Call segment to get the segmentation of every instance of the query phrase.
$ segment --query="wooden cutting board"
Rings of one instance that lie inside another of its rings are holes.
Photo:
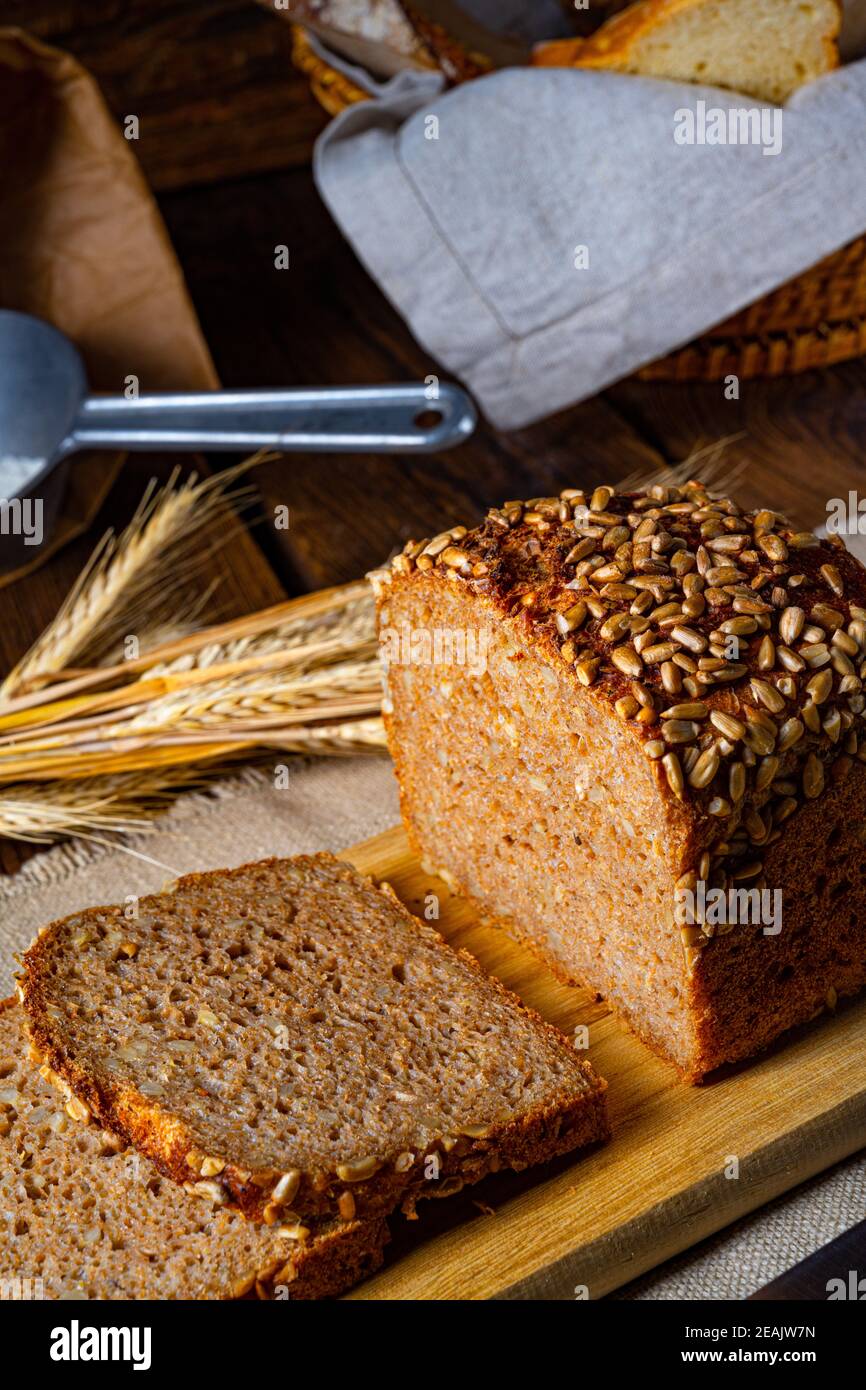
[[[563,986],[528,952],[494,928],[482,925],[468,906],[423,872],[409,849],[402,829],[395,828],[344,853],[358,868],[390,882],[409,909],[423,916],[426,893],[439,895],[439,929],[453,943],[469,949],[487,969],[566,1033],[587,1024],[590,1059],[608,1082],[613,1140],[582,1156],[568,1157],[540,1173],[500,1174],[446,1201],[421,1203],[418,1222],[395,1221],[385,1269],[348,1296],[354,1299],[564,1299],[601,1297],[866,1144],[866,996],[791,1034],[783,1047],[704,1086],[690,1087],[630,1034],[608,1006],[585,991]]]

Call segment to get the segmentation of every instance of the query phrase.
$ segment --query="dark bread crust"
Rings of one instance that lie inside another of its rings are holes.
[[[381,640],[390,652],[401,625],[476,626],[515,649],[526,670],[547,667],[555,676],[549,710],[534,717],[569,727],[570,706],[591,712],[582,727],[604,728],[616,750],[614,776],[626,771],[642,811],[631,812],[627,791],[616,810],[640,817],[637,841],[622,841],[622,874],[629,871],[631,844],[662,844],[672,928],[662,947],[688,1040],[674,1040],[637,1004],[623,1000],[605,963],[576,969],[548,946],[551,919],[518,896],[472,829],[483,822],[485,797],[501,806],[489,815],[489,842],[506,863],[507,822],[502,757],[491,751],[485,774],[457,736],[469,719],[485,738],[482,683],[449,670],[448,719],[437,720],[434,678],[401,669],[388,676],[384,713],[407,833],[416,852],[453,887],[535,949],[560,978],[588,985],[616,1002],[636,1032],[692,1080],[768,1046],[778,1035],[866,984],[866,881],[845,870],[859,859],[866,822],[866,571],[836,537],[818,542],[770,511],[751,513],[690,484],[595,499],[572,488],[559,497],[504,504],[472,531],[460,526],[429,541],[409,542],[388,568],[374,572]],[[653,582],[660,586],[644,613],[707,594],[705,607],[650,624],[653,643],[669,642],[695,686],[701,678],[724,624],[743,624],[739,652],[719,678],[674,694],[664,682],[662,662],[640,663],[637,681],[615,662],[637,640],[628,632],[605,636],[609,620],[635,616],[634,600]],[[706,875],[711,886],[782,888],[786,926],[779,937],[698,929],[680,940],[672,909],[675,888],[694,886]],[[692,702],[702,707],[684,741],[663,742],[666,708]],[[690,783],[697,758],[718,749],[717,769],[705,782]],[[643,928],[624,906],[619,927],[639,944]],[[730,739],[712,721],[734,718],[746,731]],[[617,559],[622,573],[597,581],[594,568]],[[565,615],[587,598],[593,607],[570,628]],[[448,769],[455,761],[461,770],[460,796],[448,786]],[[563,757],[564,743],[551,741],[551,763]],[[609,550],[603,542],[613,529],[626,533]],[[584,885],[591,896],[600,882],[588,869]],[[636,533],[650,519],[640,557]],[[543,798],[534,798],[539,820],[546,819]],[[836,841],[823,850],[826,832],[835,827]],[[574,807],[572,825],[581,829],[581,807]],[[579,938],[579,919],[562,928]],[[783,731],[803,725],[791,744]],[[681,642],[671,621],[688,630]],[[732,792],[735,764],[742,786]],[[532,800],[525,785],[516,801]]]
[[[519,1170],[609,1136],[605,1099],[606,1085],[557,1030],[510,993],[466,951],[454,951],[431,927],[416,921],[388,888],[381,890],[391,912],[450,961],[456,957],[474,978],[480,994],[499,1000],[559,1057],[570,1077],[568,1086],[553,1085],[547,1102],[487,1129],[483,1136],[461,1136],[455,1144],[444,1145],[445,1135],[417,1154],[410,1172],[399,1171],[385,1160],[370,1179],[352,1182],[353,1215],[374,1225],[398,1206],[411,1213],[420,1197],[446,1195],[505,1166]],[[142,1095],[135,1087],[119,1084],[104,1068],[75,1053],[57,1017],[53,949],[66,938],[68,929],[101,912],[118,910],[94,908],[44,927],[24,958],[18,993],[27,1012],[32,1043],[58,1082],[68,1087],[106,1127],[128,1139],[166,1175],[178,1183],[189,1184],[188,1154],[201,1146],[192,1122]],[[245,1168],[227,1158],[223,1169],[210,1180],[220,1192],[220,1200],[254,1220],[271,1220],[273,1193],[281,1178],[280,1170]],[[370,889],[373,883],[331,855],[323,854],[286,861],[271,859],[214,874],[192,874],[179,879],[173,890],[223,884],[250,869],[278,872],[288,862],[301,871],[324,865],[350,883]],[[300,1195],[291,1202],[307,1219],[337,1216],[346,1183],[336,1173],[305,1175]],[[426,1158],[437,1159],[439,1182],[425,1179]],[[141,901],[142,912],[157,902],[162,895]]]
[[[377,1271],[383,1263],[385,1247],[390,1238],[387,1221],[381,1220],[347,1222],[315,1237],[297,1251],[285,1265],[259,1275],[244,1292],[248,1295],[254,1293],[260,1300],[293,1301],[308,1301],[337,1298]]]

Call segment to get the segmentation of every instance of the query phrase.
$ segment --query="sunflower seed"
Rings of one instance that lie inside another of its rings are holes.
[[[732,878],[736,881],[744,881],[758,877],[761,873],[763,869],[763,863],[759,860],[754,860],[735,867],[732,873]]]
[[[679,744],[692,742],[698,735],[700,731],[699,725],[695,722],[690,720],[670,720],[662,724],[662,735],[666,743]]]
[[[722,586],[735,583],[746,579],[746,573],[732,566],[713,566],[708,569],[704,576],[705,582],[711,586]]]
[[[856,676],[856,668],[846,654],[840,650],[834,650],[831,654],[831,663],[834,670],[843,677],[849,677]]]
[[[575,665],[575,672],[581,684],[588,686],[592,684],[596,677],[600,660],[599,658],[586,658]]]
[[[834,743],[838,742],[841,732],[842,727],[841,714],[837,709],[833,709],[827,714],[822,723],[823,730],[830,740]]]
[[[301,1169],[290,1169],[281,1176],[270,1195],[270,1201],[278,1206],[291,1202],[298,1192],[302,1177]]]
[[[746,732],[746,726],[743,722],[732,715],[720,710],[712,710],[709,717],[712,725],[727,738],[735,742],[743,738]]]
[[[810,753],[803,768],[802,783],[804,795],[809,799],[816,799],[824,789],[824,772],[823,765],[814,753]]]
[[[746,673],[747,669],[746,665],[742,663],[730,663],[715,667],[711,670],[700,670],[697,677],[702,683],[711,684],[718,682],[725,682],[737,680]]]
[[[608,486],[600,486],[595,488],[590,501],[589,506],[590,511],[594,513],[604,513],[610,501],[614,494],[614,490]]]
[[[779,620],[779,634],[786,645],[792,644],[799,636],[802,631],[805,621],[805,613],[803,609],[797,606],[791,605],[784,609]]]
[[[374,1156],[370,1156],[352,1160],[346,1163],[337,1165],[336,1174],[339,1179],[344,1182],[356,1182],[363,1181],[373,1176],[380,1166],[379,1162]]]
[[[643,665],[641,657],[632,646],[627,645],[613,649],[611,656],[611,660],[615,666],[627,676],[636,677],[642,673]]]
[[[640,708],[636,699],[632,695],[627,695],[619,698],[615,703],[615,710],[619,717],[627,720],[633,718]]]
[[[821,733],[821,722],[818,707],[810,700],[801,710],[802,719],[806,726],[812,733],[817,734]]]
[[[228,1195],[221,1184],[215,1181],[206,1180],[191,1184],[192,1190],[198,1195],[206,1198],[216,1206],[221,1206],[226,1204],[228,1200]]]
[[[759,669],[766,670],[772,670],[775,664],[776,651],[772,639],[766,634],[759,645],[756,660]]]
[[[587,604],[583,601],[579,601],[564,612],[557,614],[555,621],[557,629],[561,635],[566,635],[578,629],[586,619],[587,613]]]
[[[684,646],[691,652],[698,654],[707,649],[707,640],[702,634],[691,628],[679,625],[672,628],[670,637]]]
[[[737,595],[733,600],[732,606],[735,613],[756,615],[772,612],[771,606],[762,600],[755,598],[749,598]]]
[[[788,548],[783,539],[775,533],[757,536],[757,544],[767,557],[777,563],[783,562],[788,556]]]
[[[564,558],[564,564],[575,564],[593,555],[596,549],[596,543],[595,539],[591,537],[587,537],[578,542],[568,553]]]
[[[644,647],[641,652],[643,660],[646,664],[658,664],[668,660],[674,655],[676,648],[672,642],[664,642],[666,643],[651,644]]]
[[[812,607],[811,618],[812,622],[817,624],[826,629],[834,631],[843,625],[844,621],[843,613],[829,605],[822,603],[817,603]]]
[[[737,553],[744,548],[747,540],[746,536],[739,534],[724,535],[711,539],[707,542],[707,549],[717,553]]]
[[[819,705],[825,702],[832,690],[833,684],[832,672],[824,670],[814,676],[807,682],[806,687],[814,704]]]
[[[849,633],[838,628],[834,633],[831,642],[831,646],[840,650],[850,657],[857,657],[859,650],[859,645],[857,641],[850,633],[850,627],[854,625],[849,623]]]
[[[793,717],[786,720],[781,726],[779,730],[777,746],[779,752],[784,752],[798,742],[803,737],[804,727],[802,722],[799,718]]]
[[[799,672],[805,669],[806,663],[802,657],[786,646],[779,646],[777,650],[777,655],[780,663],[790,672]]]
[[[668,784],[672,792],[680,799],[684,798],[685,785],[681,765],[676,753],[666,753],[662,760]]]
[[[773,713],[781,713],[785,708],[785,701],[774,686],[763,680],[753,678],[750,684],[753,695]]]
[[[701,753],[688,775],[689,784],[696,789],[705,788],[714,778],[719,768],[720,760],[716,750],[711,748]]]
[[[608,617],[599,629],[599,635],[603,640],[614,642],[619,640],[626,632],[633,630],[632,623],[643,621],[632,619],[623,610],[612,614]]]
[[[745,793],[746,785],[746,772],[745,767],[741,761],[735,761],[730,764],[729,771],[729,794],[732,801],[736,803],[742,799]]]
[[[700,720],[706,718],[708,713],[708,707],[702,701],[692,701],[671,706],[659,716],[664,720]]]
[[[680,693],[682,686],[682,677],[679,666],[672,661],[662,663],[660,670],[663,688],[668,695],[676,695]]]
[[[840,572],[836,566],[828,563],[821,566],[819,571],[824,580],[839,597],[844,593],[844,586]]]

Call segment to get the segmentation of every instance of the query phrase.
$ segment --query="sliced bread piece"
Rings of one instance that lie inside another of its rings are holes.
[[[181,1189],[160,1175],[150,1162],[110,1133],[69,1116],[58,1093],[27,1060],[28,1046],[24,1012],[13,999],[0,1002],[0,1212],[6,1221],[0,1247],[0,1285],[13,1296],[52,1299],[229,1299],[256,1290],[260,1296],[305,1299],[337,1295],[380,1265],[387,1234],[385,1223],[325,1220],[305,1240],[296,1225],[258,1226]]]
[[[26,955],[20,989],[35,1046],[50,1068],[104,1125],[132,1140],[165,1173],[269,1223],[289,1204],[302,1220],[337,1213],[348,1219],[413,1208],[418,1196],[446,1195],[504,1165],[518,1170],[606,1136],[605,1086],[560,1032],[526,1008],[468,954],[452,950],[435,930],[413,918],[392,894],[326,853],[181,878],[172,891],[142,899],[131,921],[120,907],[92,908],[45,928]]]
[[[837,41],[842,16],[838,0],[665,0],[642,0],[616,15],[587,39],[561,40],[537,46],[533,60],[536,65],[604,69],[736,89],[764,101],[783,103],[794,90],[839,65]]]

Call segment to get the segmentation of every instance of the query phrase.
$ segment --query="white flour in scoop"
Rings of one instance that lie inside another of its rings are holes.
[[[44,459],[15,456],[0,456],[0,498],[11,498],[26,488],[27,481],[37,475],[44,465]]]

